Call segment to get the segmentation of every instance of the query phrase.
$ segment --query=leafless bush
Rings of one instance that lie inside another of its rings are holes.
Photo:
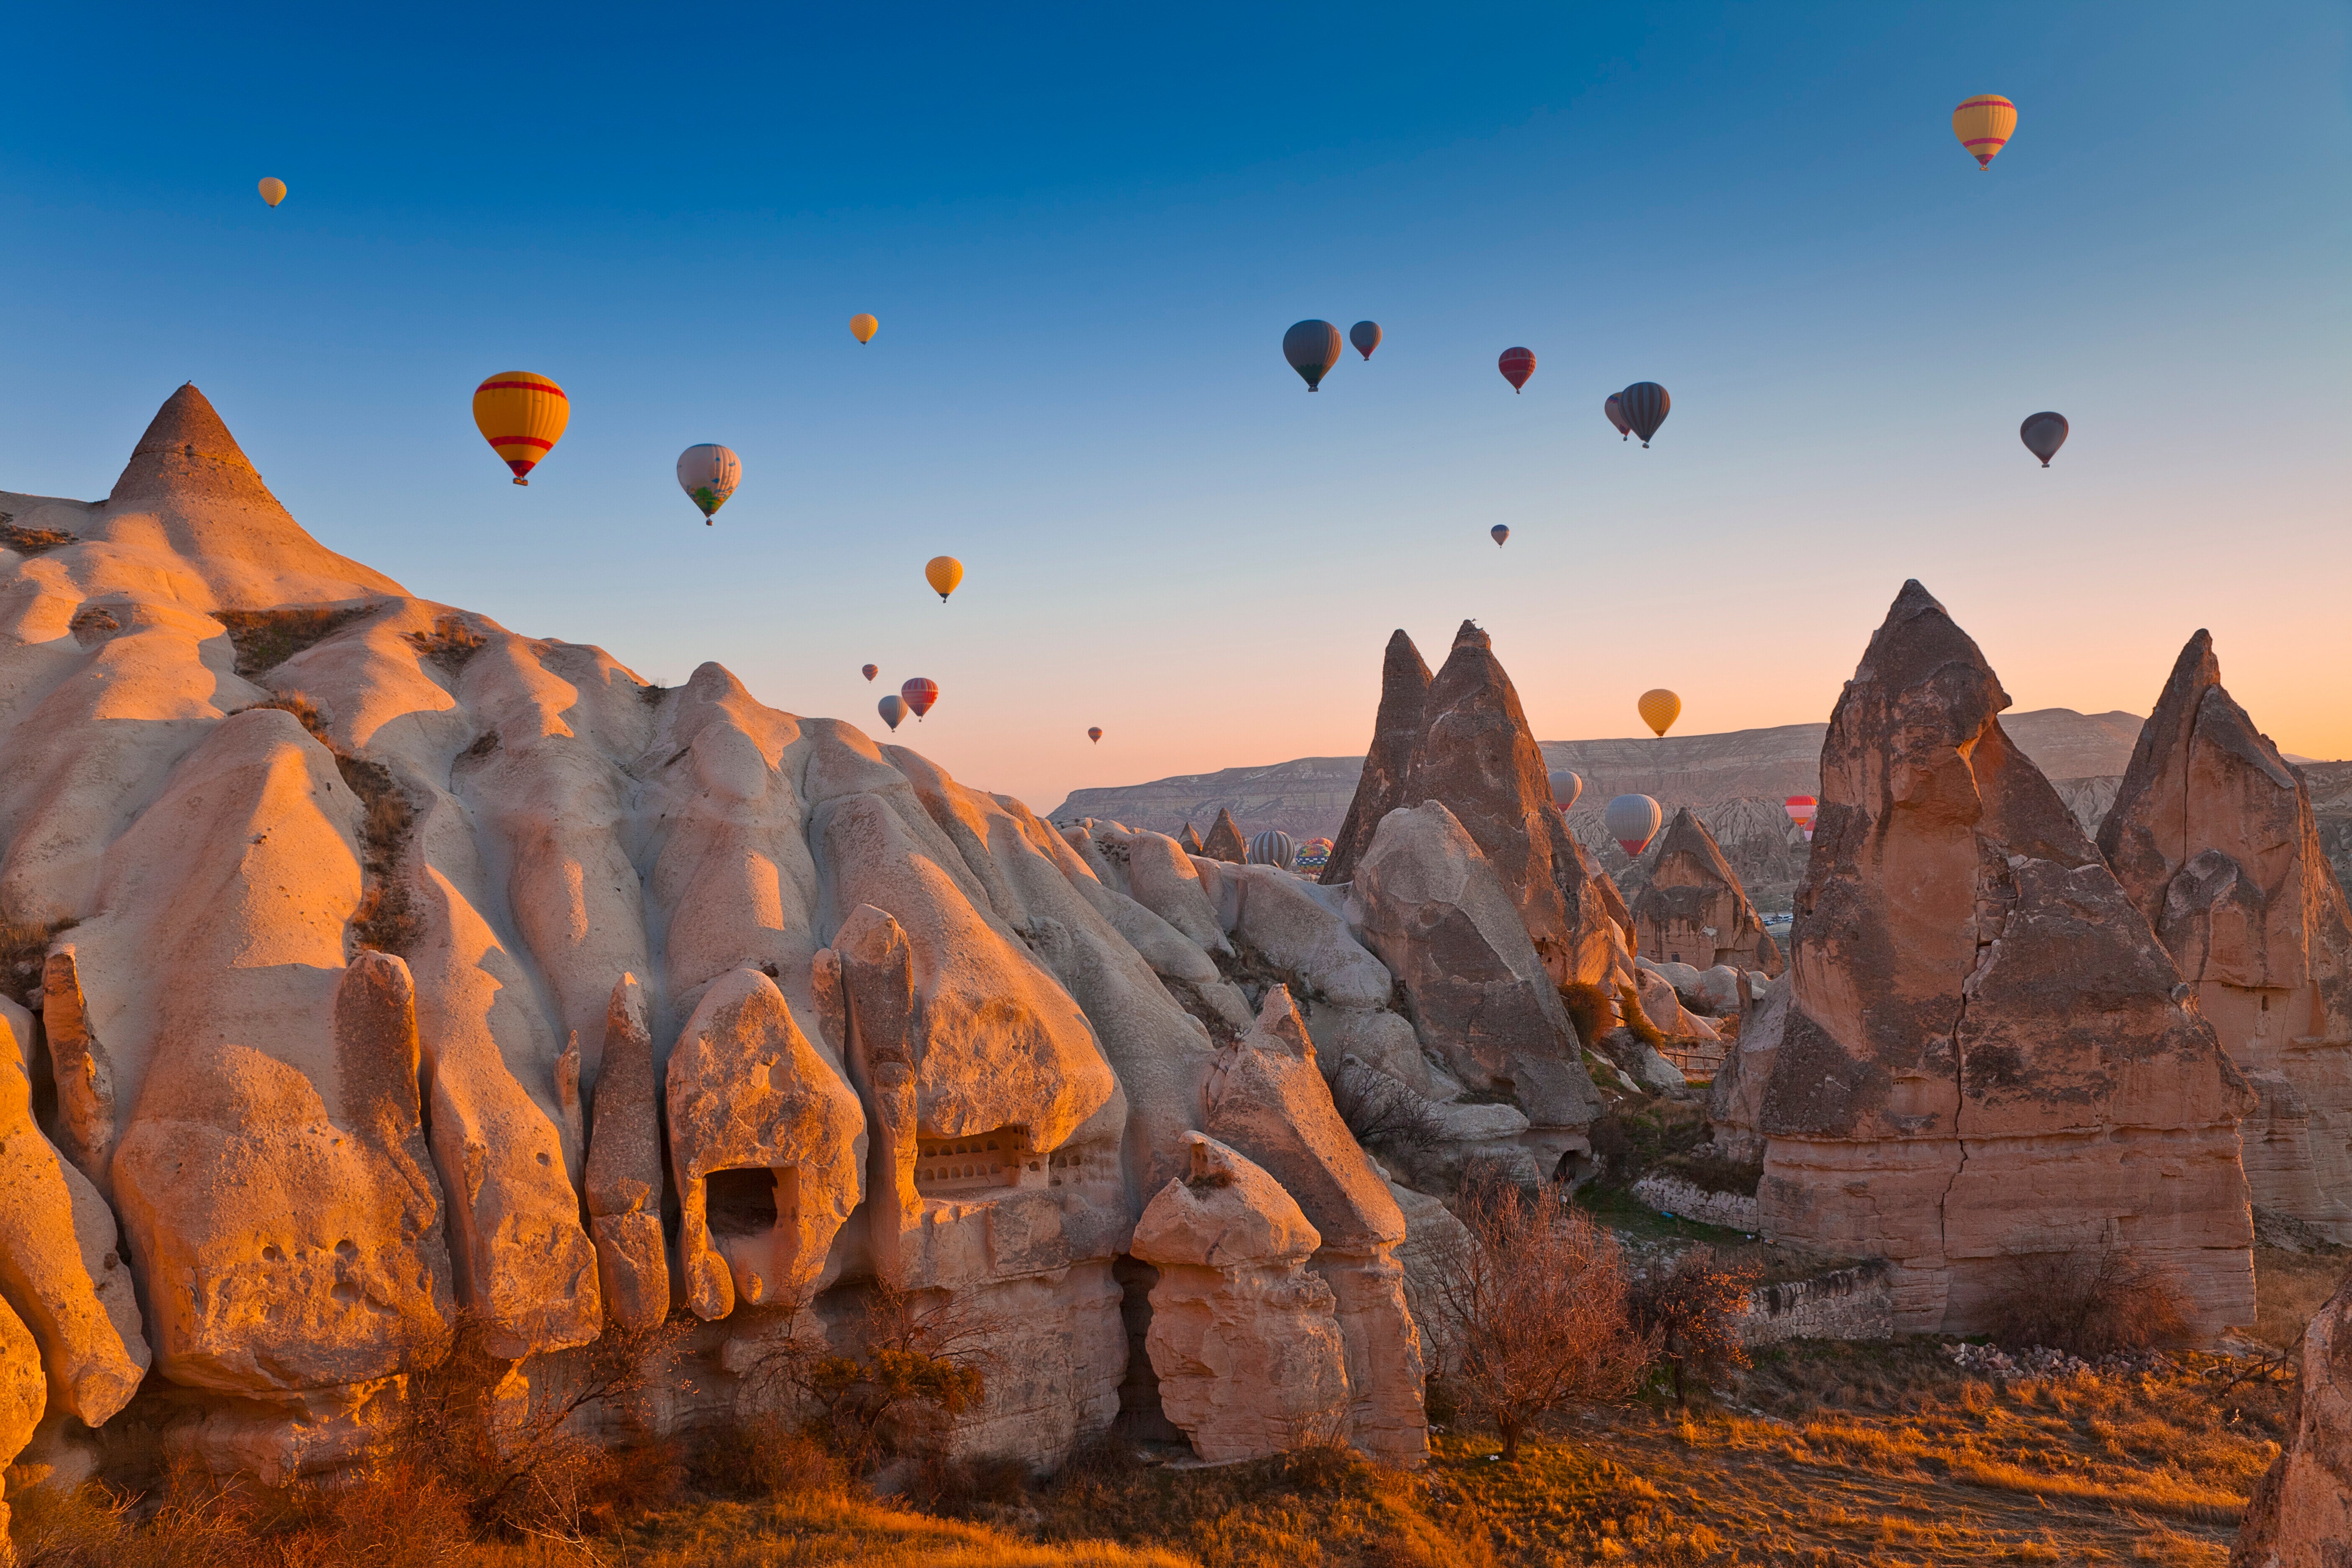
[[[475,654],[487,645],[487,639],[458,615],[437,616],[431,631],[404,633],[405,639],[429,660],[453,675],[459,673]]]
[[[809,1434],[818,1438],[855,1473],[866,1473],[887,1455],[942,1450],[944,1446],[917,1436],[910,1418],[924,1409],[951,1423],[979,1407],[1009,1323],[1002,1314],[982,1310],[968,1293],[908,1289],[885,1278],[866,1284],[855,1352],[838,1352],[814,1327],[807,1309],[814,1292],[805,1281],[786,1294],[781,1331],[752,1363],[748,1378],[756,1391],[788,1406]]]
[[[236,674],[249,679],[262,674],[373,612],[381,605],[362,605],[338,609],[281,609],[253,611],[225,610],[213,612],[213,617],[224,625],[235,647]]]
[[[2011,1348],[2051,1347],[2087,1360],[2140,1352],[2187,1340],[2191,1332],[2180,1299],[2161,1273],[2125,1248],[2111,1245],[2067,1250],[2013,1253],[2006,1261],[2005,1277],[1990,1305],[1990,1333],[1997,1342]]]
[[[1394,1078],[1351,1057],[1344,1059],[1330,1086],[1334,1107],[1359,1143],[1405,1157],[1429,1152],[1444,1141],[1444,1130],[1430,1101]]]
[[[26,557],[35,556],[52,549],[79,542],[79,537],[59,530],[26,528],[14,523],[11,514],[0,513],[0,545]]]
[[[1655,1341],[1659,1359],[1669,1368],[1676,1404],[1687,1405],[1688,1384],[1696,1380],[1703,1386],[1727,1370],[1749,1364],[1737,1328],[1747,1310],[1748,1295],[1762,1272],[1755,1264],[1723,1267],[1709,1246],[1688,1249],[1633,1285],[1629,1301],[1634,1327]]]
[[[1632,1393],[1652,1358],[1655,1337],[1635,1330],[1627,1314],[1628,1282],[1617,1242],[1585,1213],[1562,1205],[1556,1187],[1531,1194],[1500,1184],[1484,1181],[1465,1188],[1459,1214],[1468,1233],[1438,1259],[1433,1330],[1459,1405],[1495,1422],[1503,1438],[1505,1459],[1516,1458],[1522,1436],[1540,1417],[1574,1401],[1618,1401]]]

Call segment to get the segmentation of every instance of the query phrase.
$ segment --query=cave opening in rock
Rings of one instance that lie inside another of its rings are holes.
[[[753,1236],[772,1232],[779,1220],[776,1172],[765,1167],[723,1169],[710,1172],[706,1178],[708,1223],[712,1234],[719,1236]]]

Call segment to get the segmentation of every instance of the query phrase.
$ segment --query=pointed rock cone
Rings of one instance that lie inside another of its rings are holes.
[[[1759,1199],[1763,1229],[1781,1242],[1889,1258],[1896,1332],[1979,1333],[2043,1268],[2115,1248],[2172,1292],[2198,1339],[2251,1321],[2254,1306],[2248,1193],[2237,1124],[2258,1107],[2155,933],[2048,781],[1998,721],[2010,700],[1979,649],[1918,583],[1906,583],[1836,705],[1823,743],[1817,834],[1797,903],[1792,1003],[1761,1100],[1760,1131],[1769,1141]]]
[[[167,398],[142,437],[86,538],[106,539],[180,560],[154,562],[156,569],[183,571],[208,585],[219,608],[264,608],[353,599],[369,595],[406,593],[391,578],[325,548],[303,530],[266,485],[208,399],[190,382]],[[155,521],[124,529],[121,521],[135,517]]]
[[[1203,842],[1203,857],[1234,864],[1244,864],[1247,859],[1247,847],[1230,811],[1221,808],[1212,830]]]
[[[1725,963],[1777,975],[1782,967],[1780,954],[1712,833],[1689,807],[1680,808],[1655,847],[1650,879],[1631,903],[1638,952],[1654,963],[1684,962],[1703,970]]]
[[[1319,879],[1325,886],[1348,882],[1388,812],[1413,803],[1404,798],[1407,777],[1422,736],[1431,672],[1406,632],[1401,628],[1393,633],[1383,656],[1381,691],[1373,736],[1350,805]]]

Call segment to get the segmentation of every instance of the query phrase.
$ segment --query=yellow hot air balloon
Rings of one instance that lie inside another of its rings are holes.
[[[282,201],[288,193],[288,188],[283,182],[274,177],[266,177],[259,181],[257,188],[266,204],[273,208]]]
[[[1655,735],[1662,738],[1678,717],[1682,701],[1674,691],[1664,689],[1654,689],[1643,693],[1637,700],[1637,708],[1641,717],[1654,731]]]
[[[854,336],[860,344],[869,342],[878,331],[878,319],[870,313],[859,313],[851,318],[850,328]]]
[[[562,389],[544,375],[514,371],[491,376],[478,386],[473,399],[473,412],[479,432],[513,472],[515,485],[527,485],[527,475],[562,436],[568,422],[568,401]]]
[[[930,559],[925,568],[925,576],[931,588],[938,593],[944,605],[963,577],[963,565],[955,558],[943,555]]]
[[[2013,133],[2018,116],[2013,101],[1994,93],[1973,96],[1955,108],[1952,123],[1955,135],[1984,170]]]

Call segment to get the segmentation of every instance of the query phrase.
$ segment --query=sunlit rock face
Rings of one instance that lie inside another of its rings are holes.
[[[1769,1234],[1840,1256],[1885,1256],[1893,1265],[1899,1329],[1965,1332],[1981,1327],[2022,1254],[2121,1247],[2160,1274],[2202,1333],[2252,1321],[2251,1225],[2237,1129],[2258,1101],[2195,1007],[2168,952],[2040,772],[2007,738],[1997,716],[2010,702],[1978,648],[1922,587],[1906,583],[1836,707],[1823,749],[1821,810],[1795,925],[1792,994],[1759,1111],[1767,1148],[1759,1207]]]
[[[2284,1451],[2254,1489],[2229,1560],[2233,1568],[2340,1568],[2352,1558],[2352,1278],[2307,1324],[2302,1345],[2302,1375],[2295,1427]]]
[[[2210,635],[2200,630],[2184,648],[2142,733],[2097,841],[2110,866],[2197,992],[2199,1008],[2261,1099],[2244,1131],[2243,1163],[2255,1205],[2306,1223],[2335,1242],[2352,1242],[2352,913],[2322,848],[2305,782],[2223,689]]]
[[[163,407],[108,501],[0,495],[0,914],[36,933],[0,981],[0,1449],[12,1456],[44,1409],[95,1425],[115,1417],[142,1380],[195,1415],[183,1447],[215,1468],[323,1471],[352,1461],[397,1418],[405,1384],[467,1321],[525,1383],[608,1331],[693,1315],[688,1386],[663,1400],[663,1421],[695,1422],[770,1398],[748,1374],[784,1321],[855,1354],[870,1283],[885,1278],[982,1326],[990,1372],[982,1405],[936,1436],[949,1449],[1055,1463],[1121,1414],[1156,1423],[1152,1377],[1129,1366],[1150,1335],[1154,1270],[1129,1249],[1145,1202],[1195,1169],[1192,1144],[1217,1105],[1282,1167],[1259,1207],[1335,1215],[1325,1241],[1298,1220],[1279,1266],[1331,1353],[1303,1371],[1295,1428],[1410,1459],[1422,1446],[1417,1335],[1399,1286],[1402,1214],[1334,1112],[1297,1008],[1279,1058],[1241,1059],[1261,1001],[1296,978],[1316,1026],[1412,1076],[1419,1047],[1337,897],[1276,868],[1196,858],[1161,835],[1058,833],[1028,810],[845,724],[768,709],[716,664],[673,689],[650,686],[594,647],[513,635],[485,617],[428,602],[314,542],[278,503],[202,394],[184,386]],[[1227,1366],[1205,1408],[1257,1397]]]

